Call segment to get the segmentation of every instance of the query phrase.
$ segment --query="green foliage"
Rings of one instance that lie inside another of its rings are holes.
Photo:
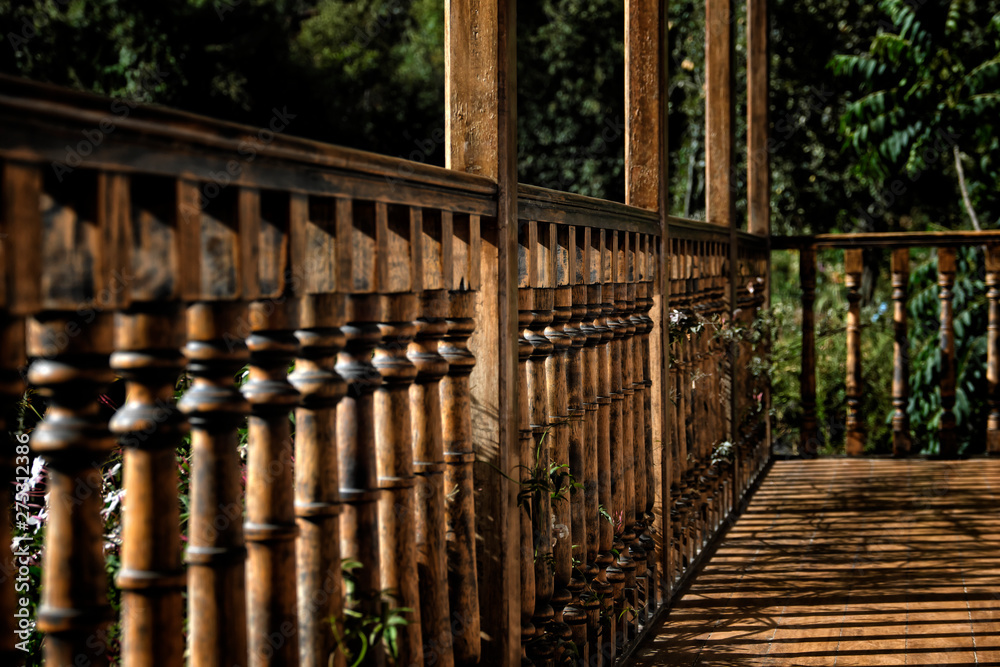
[[[541,0],[518,5],[518,167],[520,180],[530,184],[620,201],[624,198],[624,0]]]
[[[388,589],[382,591],[377,606],[378,612],[374,614],[361,611],[359,605],[361,601],[357,595],[357,576],[356,571],[365,567],[359,562],[344,558],[341,566],[346,592],[346,604],[341,625],[331,620],[338,649],[346,657],[349,667],[358,667],[371,661],[365,662],[369,652],[379,646],[384,646],[389,656],[394,659],[398,657],[398,637],[400,629],[409,624],[409,615],[413,613],[413,609],[386,604],[386,599],[395,598],[395,592]]]

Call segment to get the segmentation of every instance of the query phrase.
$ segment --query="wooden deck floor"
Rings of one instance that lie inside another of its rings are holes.
[[[639,665],[967,665],[1000,664],[1000,460],[935,461],[871,459],[776,462],[747,508],[635,663]]]

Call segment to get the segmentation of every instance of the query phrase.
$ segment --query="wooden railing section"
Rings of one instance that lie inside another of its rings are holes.
[[[724,334],[767,304],[767,197],[756,191],[753,236],[733,229],[730,188],[721,187],[708,224],[666,216],[666,17],[663,2],[627,2],[627,205],[516,184],[512,2],[448,3],[448,170],[285,136],[286,118],[255,129],[140,104],[118,114],[107,99],[0,76],[0,385],[5,429],[16,430],[15,408],[29,386],[47,405],[29,447],[48,464],[48,513],[38,625],[49,665],[106,664],[105,629],[120,624],[122,665],[344,665],[345,618],[395,619],[395,652],[371,646],[364,665],[611,665],[623,659],[667,608],[707,544],[739,505],[768,459],[768,427],[758,405],[767,391],[745,373],[749,345]],[[105,581],[101,463],[119,446],[124,452],[123,548],[116,581]],[[15,658],[15,560],[3,559],[0,592],[0,653]],[[117,376],[127,382],[127,400],[108,423],[100,413],[101,396]],[[190,446],[189,511],[180,514],[176,451]],[[18,443],[2,459],[6,495],[29,449]],[[696,332],[670,336],[671,308],[706,324]],[[720,127],[734,122],[721,87],[730,77],[718,77],[712,93]],[[712,144],[717,168],[734,159],[731,133]],[[112,619],[108,585],[122,591],[121,616]],[[756,116],[766,109],[766,80],[757,76]],[[241,438],[246,434],[246,480],[241,480]],[[709,13],[719,21],[726,6],[714,2]]]
[[[908,411],[909,397],[909,355],[907,331],[907,307],[911,248],[922,247],[936,249],[940,309],[939,322],[939,342],[942,362],[939,383],[942,412],[939,425],[940,456],[948,458],[958,455],[955,414],[956,382],[955,334],[952,304],[956,267],[956,247],[981,246],[985,249],[985,278],[988,306],[987,373],[989,414],[985,437],[987,453],[1000,454],[1000,288],[1000,231],[952,232],[902,233],[831,234],[808,237],[772,237],[771,246],[773,250],[792,249],[799,251],[802,300],[801,402],[803,410],[799,449],[802,454],[815,456],[819,442],[816,414],[815,301],[816,275],[816,249],[821,248],[843,248],[848,309],[846,325],[847,346],[846,379],[847,412],[846,419],[846,453],[857,457],[865,452],[866,438],[859,412],[864,389],[860,310],[864,247],[877,247],[891,251],[891,273],[894,339],[893,372],[891,384],[893,412],[893,455],[904,456],[913,452]]]

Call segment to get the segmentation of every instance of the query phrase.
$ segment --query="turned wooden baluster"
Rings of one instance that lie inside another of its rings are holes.
[[[106,598],[107,585],[103,553],[102,482],[101,464],[116,444],[101,412],[99,397],[114,376],[107,363],[113,346],[113,313],[120,290],[104,301],[110,272],[126,265],[115,244],[103,240],[119,238],[125,224],[124,187],[119,176],[78,171],[61,182],[43,175],[39,167],[6,165],[4,195],[10,195],[15,184],[23,190],[15,195],[25,208],[16,224],[27,224],[43,233],[34,239],[41,249],[40,312],[28,319],[27,351],[32,360],[27,380],[48,403],[43,419],[31,435],[31,450],[45,458],[48,471],[48,521],[42,566],[41,603],[36,616],[38,630],[45,632],[44,661],[47,665],[107,664],[106,625],[113,615]]]
[[[24,319],[0,310],[0,403],[0,427],[6,434],[0,456],[0,506],[6,508],[0,520],[0,544],[11,545],[11,508],[17,509],[15,502],[26,504],[27,496],[15,497],[14,491],[29,473],[29,448],[23,436],[18,438],[17,404],[24,392],[24,384],[18,369],[23,366],[25,357]],[[0,659],[5,659],[7,664],[16,664],[15,659],[23,655],[16,647],[21,640],[18,634],[20,619],[14,615],[20,611],[19,598],[15,587],[22,554],[15,556],[10,550],[4,550],[0,562],[0,611],[3,619],[0,623]],[[27,518],[23,515],[15,516],[15,520]],[[0,271],[6,272],[6,267],[0,265]]]
[[[481,651],[475,536],[473,465],[475,458],[472,442],[471,407],[468,379],[476,360],[468,347],[468,341],[475,328],[475,293],[470,291],[452,291],[447,334],[439,349],[449,364],[448,375],[441,381],[441,388],[445,458],[448,465],[445,474],[445,492],[447,500],[450,607],[453,619],[465,629],[454,636],[454,654],[456,664],[462,665],[478,663]]]
[[[611,404],[610,365],[610,344],[614,334],[606,322],[613,309],[612,302],[605,297],[613,299],[612,284],[607,281],[611,271],[605,267],[607,231],[592,234],[590,266],[592,285],[589,295],[592,299],[590,305],[595,317],[593,324],[595,342],[591,358],[593,362],[595,401],[597,405],[597,428],[596,455],[599,511],[601,515],[598,521],[598,552],[594,562],[599,569],[592,586],[596,596],[600,597],[598,650],[602,665],[612,664],[615,656],[614,595],[614,537],[611,458],[610,437]]]
[[[553,318],[555,293],[553,289],[537,287],[533,291],[532,320],[524,336],[533,349],[527,365],[527,391],[529,399],[529,415],[533,437],[534,461],[533,476],[537,486],[532,497],[534,544],[535,607],[532,621],[538,637],[534,651],[536,664],[544,666],[552,664],[558,638],[551,627],[555,613],[551,602],[554,590],[552,559],[552,519],[551,498],[547,487],[551,445],[547,407],[547,385],[546,362],[553,350],[553,343],[543,334]]]
[[[894,249],[892,256],[892,297],[894,305],[893,319],[894,327],[894,369],[892,385],[892,403],[894,407],[893,424],[893,453],[897,456],[903,456],[910,453],[911,443],[908,411],[909,367],[909,357],[906,316],[906,302],[909,277],[909,248]]]
[[[629,601],[628,595],[634,586],[628,575],[634,573],[633,563],[625,547],[624,538],[625,530],[625,464],[624,441],[626,436],[623,383],[623,349],[626,332],[622,314],[625,304],[625,285],[620,282],[622,271],[618,248],[619,234],[613,232],[611,254],[606,261],[612,281],[608,286],[610,292],[604,296],[606,307],[610,307],[608,326],[612,329],[613,338],[608,346],[608,363],[612,404],[610,423],[612,517],[616,524],[614,547],[618,554],[614,565],[608,568],[608,577],[614,587],[615,611],[615,621],[619,629],[618,644],[627,640],[625,611]]]
[[[7,434],[4,447],[0,449],[0,502],[6,510],[0,519],[0,544],[12,545],[11,520],[26,520],[24,513],[17,517],[15,503],[27,504],[27,496],[13,494],[16,483],[19,488],[30,474],[30,449],[26,442],[26,435],[18,433],[17,405],[23,396],[25,384],[23,374],[26,361],[25,316],[39,309],[40,270],[40,240],[41,230],[38,219],[39,170],[18,165],[4,165],[0,162],[0,234],[0,342],[0,426]],[[16,588],[16,578],[26,549],[20,549],[17,555],[5,547],[0,561],[0,658],[6,658],[9,665],[24,655],[15,645],[29,635],[20,627],[21,619],[14,614],[20,612],[20,596]]]
[[[553,290],[533,287],[532,292],[530,320],[523,334],[531,350],[526,366],[526,394],[528,402],[529,422],[532,433],[529,479],[536,485],[547,480],[550,448],[549,444],[546,405],[547,396],[545,368],[545,360],[552,350],[552,345],[542,333],[552,317]],[[548,563],[552,557],[551,532],[552,528],[550,495],[536,488],[531,495],[533,554],[532,566],[535,590],[532,620],[535,636],[531,649],[536,665],[552,665],[556,642],[550,628],[554,613],[551,603],[553,588],[552,568]]]
[[[1000,454],[1000,245],[991,244],[986,247],[986,281],[989,310],[987,352],[988,397],[990,410],[987,428],[987,453],[993,455]]]
[[[534,349],[525,336],[532,319],[534,289],[528,286],[527,274],[522,273],[518,293],[518,348],[519,356],[518,379],[518,415],[521,468],[517,477],[522,486],[519,497],[520,509],[520,562],[522,662],[526,667],[533,664],[535,643],[539,633],[531,621],[535,611],[535,579],[532,499],[531,494],[524,493],[524,485],[529,484],[535,465],[535,451],[531,425],[528,388],[528,361]],[[522,246],[522,256],[527,250]]]
[[[630,318],[635,306],[635,285],[630,281],[633,268],[631,250],[626,244],[623,264],[622,282],[616,285],[616,301],[621,300],[620,311],[620,320],[624,336],[621,344],[622,386],[623,399],[622,403],[623,415],[621,444],[622,448],[623,474],[622,484],[623,522],[622,542],[625,547],[618,558],[626,577],[625,592],[628,611],[623,618],[624,639],[628,641],[635,636],[638,606],[638,584],[639,562],[636,557],[645,558],[637,541],[635,506],[636,487],[635,434],[635,398],[634,377],[635,327]],[[631,240],[629,234],[625,234],[622,239],[627,245]]]
[[[337,355],[344,347],[345,337],[340,328],[345,322],[345,297],[335,293],[338,278],[333,263],[336,259],[336,200],[302,195],[291,195],[291,270],[299,291],[299,329],[295,332],[298,348],[294,371],[288,379],[301,395],[295,413],[294,469],[295,485],[294,505],[298,535],[295,547],[299,633],[299,661],[302,667],[326,667],[332,657],[332,667],[345,665],[345,653],[337,649],[337,636],[343,636],[343,585],[341,573],[340,518],[343,507],[340,501],[337,453],[337,404],[347,391],[347,382],[335,370]]]
[[[421,664],[423,660],[420,625],[415,526],[415,491],[416,480],[413,471],[409,391],[418,371],[405,354],[416,331],[415,321],[418,313],[418,300],[416,294],[388,294],[382,296],[382,320],[379,324],[381,337],[374,354],[373,363],[384,381],[375,391],[375,438],[377,453],[379,484],[383,491],[379,504],[379,515],[382,585],[388,593],[390,606],[410,609],[405,614],[408,623],[399,629],[397,640],[398,655],[396,662],[401,665]]]
[[[800,249],[800,272],[802,319],[802,339],[800,385],[802,413],[799,450],[802,455],[811,457],[817,455],[818,441],[818,428],[816,414],[816,379],[815,372],[816,362],[815,327],[816,250],[811,246]]]
[[[559,227],[560,253],[565,253],[565,266],[561,266],[571,284],[571,315],[563,330],[572,342],[567,354],[566,373],[569,425],[568,457],[569,473],[575,483],[565,493],[570,496],[570,514],[571,518],[569,542],[571,546],[571,580],[568,587],[572,598],[564,613],[564,620],[569,625],[576,654],[575,659],[586,664],[589,658],[587,616],[583,598],[592,597],[592,592],[584,576],[586,565],[587,518],[585,514],[585,496],[586,470],[584,445],[585,431],[585,411],[583,401],[583,368],[582,351],[587,339],[582,327],[587,310],[586,297],[586,286],[583,282],[582,248],[578,248],[576,228]]]
[[[259,229],[259,279],[263,299],[252,302],[249,313],[252,334],[245,340],[250,354],[248,379],[243,388],[243,394],[251,406],[248,432],[245,533],[247,544],[247,594],[250,665],[261,667],[268,664],[297,665],[299,656],[295,562],[295,543],[297,532],[294,503],[293,445],[289,415],[299,402],[299,393],[288,380],[288,368],[297,354],[298,344],[294,332],[298,327],[298,299],[285,291],[283,271],[288,264],[287,245],[291,207],[289,199],[281,195],[265,196],[245,189],[241,194],[241,215],[253,216]]]
[[[111,418],[110,429],[119,435],[124,451],[124,485],[122,564],[115,583],[122,591],[122,662],[126,665],[181,665],[184,659],[183,596],[187,576],[182,566],[176,453],[187,427],[174,402],[175,385],[183,367],[184,311],[175,291],[178,250],[176,186],[171,180],[132,178],[129,216],[132,223],[131,307],[116,315],[115,350],[110,364],[126,382],[127,403]],[[168,270],[149,271],[153,261]]]
[[[956,421],[954,412],[956,389],[956,372],[953,309],[953,291],[956,269],[956,253],[954,248],[938,248],[938,278],[940,306],[940,316],[939,341],[942,358],[942,369],[940,383],[942,413],[939,424],[940,456],[948,458],[957,456]]]
[[[567,373],[568,358],[572,340],[563,330],[572,315],[572,288],[565,284],[566,274],[565,255],[556,240],[556,225],[545,225],[539,229],[547,234],[552,265],[550,274],[555,285],[553,319],[543,332],[554,347],[545,362],[547,395],[548,435],[551,461],[558,471],[553,482],[552,512],[554,517],[553,542],[554,589],[551,601],[554,611],[554,618],[551,629],[557,640],[557,659],[563,654],[567,642],[572,641],[571,632],[563,617],[563,610],[573,600],[569,589],[572,573],[572,552],[570,487],[567,474],[569,463],[569,440],[570,436]]]
[[[449,305],[447,290],[436,289],[422,293],[417,333],[409,347],[408,356],[417,369],[416,380],[410,388],[410,414],[413,431],[414,472],[417,477],[416,540],[420,590],[420,613],[425,663],[449,667],[454,664],[452,645],[447,580],[446,522],[444,480],[445,466],[442,432],[440,381],[448,373],[448,364],[439,352],[439,346],[448,328],[446,321]]]
[[[352,294],[347,297],[345,319],[348,323],[341,328],[345,336],[344,348],[339,352],[335,369],[348,383],[347,392],[337,405],[336,421],[340,479],[340,496],[343,503],[340,530],[341,558],[361,564],[351,572],[354,587],[353,600],[347,600],[353,609],[364,615],[381,615],[381,600],[380,549],[378,503],[381,493],[378,487],[375,440],[374,392],[382,382],[381,376],[372,363],[373,351],[382,338],[377,323],[381,318],[381,304],[376,294]],[[342,215],[350,215],[350,202],[338,201],[338,220]],[[373,664],[383,664],[383,651],[376,651],[368,656]]]
[[[598,348],[602,335],[593,322],[600,316],[601,288],[594,265],[597,253],[593,250],[593,238],[591,228],[581,228],[577,231],[583,236],[579,246],[582,250],[581,264],[585,293],[585,312],[581,330],[586,338],[582,354],[582,399],[584,411],[583,463],[584,509],[586,528],[584,573],[588,586],[583,600],[587,616],[589,654],[591,663],[599,659],[599,635],[601,603],[597,592],[603,587],[598,578],[600,571],[597,564],[601,525],[607,523],[600,511],[598,453],[599,446],[598,387]]]
[[[860,413],[860,404],[863,388],[863,382],[861,365],[860,288],[863,269],[862,253],[861,249],[847,249],[845,253],[845,278],[849,308],[847,318],[847,378],[846,385],[847,407],[847,439],[846,450],[848,455],[859,456],[864,452],[865,438]]]
[[[654,448],[652,402],[653,386],[651,368],[652,359],[650,337],[655,325],[649,313],[653,306],[652,295],[654,288],[652,264],[654,260],[653,237],[647,237],[650,270],[645,275],[646,280],[639,284],[639,310],[638,317],[641,324],[640,353],[640,366],[642,373],[644,426],[642,436],[643,440],[645,489],[643,496],[644,505],[641,509],[645,528],[640,538],[647,560],[647,589],[646,598],[647,616],[651,618],[652,614],[659,605],[658,557],[654,530],[657,487]]]
[[[647,598],[650,591],[646,547],[649,539],[644,540],[647,527],[646,507],[647,477],[646,435],[648,414],[646,410],[646,388],[644,379],[643,342],[645,327],[641,312],[644,307],[646,283],[641,282],[642,276],[639,272],[642,266],[641,256],[637,253],[636,272],[633,285],[635,290],[634,306],[630,321],[635,330],[633,341],[632,385],[634,390],[633,403],[634,415],[633,419],[634,479],[634,496],[635,538],[630,548],[631,555],[636,562],[637,569],[638,603],[639,621],[645,623],[649,608]]]
[[[345,300],[341,294],[307,294],[301,298],[299,328],[295,333],[299,346],[294,371],[288,379],[300,393],[301,401],[295,412],[295,509],[299,538],[296,544],[297,596],[300,631],[299,662],[304,667],[325,667],[331,655],[334,667],[345,663],[344,653],[337,650],[334,626],[343,637],[343,593],[339,531],[341,510],[336,443],[336,406],[347,390],[347,383],[335,370],[336,356],[344,346],[344,335],[339,327],[344,324]]]

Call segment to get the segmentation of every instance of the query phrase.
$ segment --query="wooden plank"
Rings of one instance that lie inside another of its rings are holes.
[[[770,232],[770,185],[768,137],[769,133],[768,114],[769,103],[768,70],[768,13],[767,0],[747,0],[747,149],[748,153],[747,176],[747,196],[748,232],[766,237]]]
[[[445,164],[451,169],[488,178],[497,184],[496,222],[480,229],[480,288],[476,304],[477,326],[470,346],[478,359],[470,379],[476,426],[474,444],[478,459],[475,466],[477,531],[482,537],[479,553],[479,606],[483,643],[480,664],[512,666],[521,664],[520,567],[517,549],[508,548],[518,541],[520,533],[517,485],[509,484],[504,476],[514,474],[520,460],[518,433],[517,237],[516,58],[516,3],[512,0],[447,0],[445,8],[446,74],[446,143],[450,148]],[[456,663],[462,660],[456,648]],[[478,652],[465,658],[480,658]]]

